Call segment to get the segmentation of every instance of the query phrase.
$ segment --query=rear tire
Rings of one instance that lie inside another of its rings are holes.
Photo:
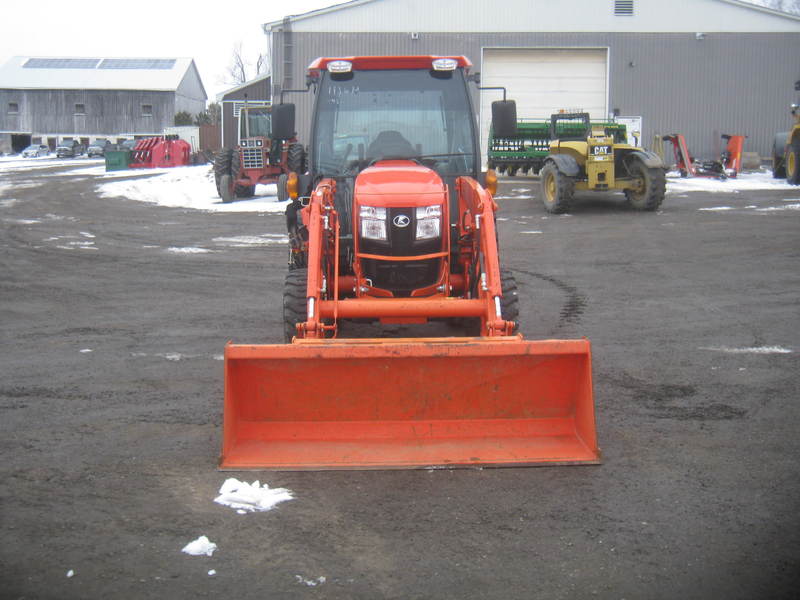
[[[796,135],[790,145],[786,154],[785,167],[787,182],[793,185],[800,185],[800,135]]]
[[[547,162],[540,171],[542,199],[545,208],[549,213],[558,214],[568,212],[574,193],[574,179],[562,173],[553,162]]]
[[[658,167],[647,167],[640,159],[635,158],[628,168],[629,173],[632,177],[640,179],[640,186],[634,190],[626,189],[624,193],[628,204],[634,209],[644,211],[656,211],[663,201],[666,190],[666,180],[664,170]]]
[[[294,143],[289,146],[287,157],[287,167],[289,172],[294,172],[299,175],[305,172],[305,153],[302,144],[298,143]]]
[[[291,343],[292,339],[297,333],[296,324],[302,322],[306,321],[307,295],[307,268],[296,268],[296,269],[288,271],[285,279],[283,299],[284,339],[286,343]]]
[[[215,155],[213,168],[216,188],[219,197],[222,197],[221,179],[225,175],[230,175],[231,169],[231,162],[233,151],[228,148],[223,148]]]

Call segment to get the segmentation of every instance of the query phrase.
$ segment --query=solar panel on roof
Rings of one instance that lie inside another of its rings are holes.
[[[168,70],[173,68],[176,62],[174,59],[104,59],[98,68],[103,69],[133,69],[156,70]]]
[[[29,58],[22,67],[25,68],[58,69],[95,69],[100,59],[70,58]]]

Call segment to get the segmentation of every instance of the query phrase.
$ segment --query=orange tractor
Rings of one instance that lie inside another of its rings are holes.
[[[479,135],[469,87],[478,81],[465,57],[401,56],[381,57],[318,58],[309,66],[308,81],[315,91],[308,173],[289,175],[287,189],[293,201],[286,213],[292,248],[283,301],[286,344],[227,344],[225,351],[225,399],[221,469],[373,469],[460,466],[598,463],[589,340],[528,340],[517,334],[518,300],[513,274],[501,268],[495,221],[495,174],[480,171]],[[340,338],[343,321],[418,324],[444,320],[464,329],[464,337]],[[492,103],[494,132],[513,132],[517,114],[512,100]],[[284,104],[273,107],[273,123],[282,130],[294,129],[294,105]]]

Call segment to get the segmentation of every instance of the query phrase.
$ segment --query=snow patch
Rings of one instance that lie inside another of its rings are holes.
[[[524,234],[541,234],[544,232],[542,231],[535,230],[532,230],[528,231],[522,231],[519,233]]]
[[[753,173],[741,173],[735,178],[729,178],[725,180],[699,177],[689,178],[682,178],[676,173],[667,173],[667,193],[671,194],[695,191],[704,191],[714,193],[728,193],[749,190],[796,189],[784,180],[773,179],[771,171],[760,171]]]
[[[719,207],[714,207],[700,208],[697,210],[702,211],[725,211],[734,210],[734,207],[728,206],[717,206]]]
[[[321,576],[315,579],[308,579],[300,575],[295,575],[297,583],[307,585],[305,586],[314,587],[324,584],[327,580],[325,576]]]
[[[217,549],[217,544],[211,542],[204,534],[195,540],[187,544],[182,550],[183,553],[195,556],[200,556],[204,555],[208,556],[212,556],[214,551]]]
[[[166,249],[169,252],[181,254],[192,254],[209,253],[213,251],[204,248],[196,247],[170,247]]]
[[[217,503],[241,511],[268,511],[281,502],[292,500],[294,497],[291,491],[285,488],[271,488],[265,483],[262,487],[257,479],[251,484],[240,481],[235,478],[229,478],[224,482],[219,491],[219,495],[213,501]]]
[[[245,199],[239,199],[230,203],[224,203],[217,195],[213,175],[208,165],[201,165],[163,169],[141,169],[134,172],[124,171],[129,175],[138,175],[138,178],[124,181],[113,181],[98,184],[98,196],[105,198],[122,198],[155,204],[160,206],[186,208],[216,212],[238,212],[283,213],[289,201],[277,201],[275,185],[256,185],[256,197]]]
[[[75,573],[74,570],[71,569],[66,572],[66,576],[67,578],[71,578],[73,577]]]
[[[248,247],[268,245],[283,245],[288,244],[289,240],[288,236],[281,234],[265,234],[258,236],[245,236],[223,237],[212,238],[214,243],[231,247]]]
[[[800,203],[795,203],[793,204],[788,204],[780,206],[775,207],[771,207],[759,208],[755,210],[762,212],[781,211],[794,210],[800,210]]]
[[[731,354],[784,354],[793,353],[793,350],[777,346],[763,346],[761,347],[745,347],[741,348],[719,347],[701,347],[700,350],[704,350],[720,352]]]

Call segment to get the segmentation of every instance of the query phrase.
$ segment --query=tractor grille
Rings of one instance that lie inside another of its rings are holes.
[[[260,169],[264,167],[263,153],[261,148],[242,148],[241,151],[242,152],[243,168],[248,169]]]

